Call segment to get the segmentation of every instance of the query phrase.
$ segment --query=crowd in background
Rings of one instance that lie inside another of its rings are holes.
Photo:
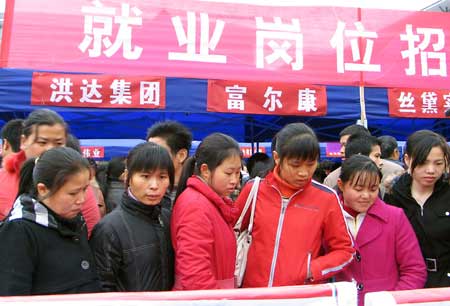
[[[236,242],[235,224],[242,213],[242,230],[249,226],[250,213],[242,212],[254,186],[258,188],[252,220],[252,238],[242,287],[264,287],[311,284],[335,281],[356,281],[362,306],[364,293],[373,291],[414,289],[426,287],[450,287],[450,221],[449,146],[442,136],[430,130],[416,131],[408,137],[402,159],[395,138],[387,135],[376,138],[362,125],[349,125],[338,135],[341,146],[342,164],[321,159],[319,143],[315,132],[304,123],[289,123],[273,137],[271,155],[256,153],[244,161],[237,141],[228,135],[214,132],[203,139],[193,155],[189,156],[193,135],[186,126],[174,121],[157,122],[148,129],[145,142],[131,149],[127,156],[118,156],[105,163],[98,164],[81,156],[80,144],[60,115],[48,109],[38,109],[23,120],[11,120],[2,129],[2,168],[0,172],[0,287],[0,295],[54,294],[111,291],[143,291],[235,288]]]

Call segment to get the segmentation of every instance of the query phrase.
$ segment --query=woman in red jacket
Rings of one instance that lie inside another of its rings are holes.
[[[320,154],[319,143],[313,131],[304,123],[291,123],[276,134],[276,143],[273,155],[275,166],[260,183],[257,196],[252,235],[253,240],[249,250],[246,270],[243,283],[243,287],[253,287],[299,285],[314,282],[323,282],[341,270],[352,261],[354,250],[336,193],[331,189],[312,180],[313,174],[317,166]],[[242,211],[252,185],[252,180],[244,186],[236,202]]]
[[[237,210],[229,196],[237,186],[240,178],[241,160],[239,145],[232,137],[219,133],[215,133],[206,137],[199,146],[194,156],[190,157],[185,163],[179,184],[171,221],[171,233],[172,241],[175,252],[175,281],[174,290],[184,290],[230,288],[234,288],[234,273],[236,249],[236,242],[232,226],[237,216]]]
[[[39,109],[34,111],[24,120],[21,139],[20,151],[9,156],[4,160],[4,168],[0,169],[0,221],[4,219],[10,211],[17,196],[19,181],[20,168],[26,159],[38,157],[44,152],[52,148],[65,146],[67,141],[67,134],[68,128],[64,120],[60,115],[53,111],[48,109]],[[100,214],[93,190],[90,187],[87,191],[85,202],[82,207],[82,213],[87,225],[89,233],[97,222],[100,220]]]

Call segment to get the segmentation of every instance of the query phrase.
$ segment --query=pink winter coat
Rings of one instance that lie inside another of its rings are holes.
[[[171,236],[175,254],[175,281],[174,290],[221,289],[234,287],[234,274],[236,250],[236,242],[232,226],[237,217],[238,211],[229,198],[222,198],[197,176],[191,176],[187,182],[187,187],[177,199],[173,209],[171,223]]]
[[[356,281],[359,295],[359,305],[363,305],[364,296],[366,292],[404,290],[423,288],[427,277],[426,268],[415,233],[402,209],[384,203],[381,199],[377,198],[376,202],[370,207],[360,227],[355,240],[355,247],[357,251],[354,261],[342,273],[337,276],[337,280],[351,280],[352,278]]]

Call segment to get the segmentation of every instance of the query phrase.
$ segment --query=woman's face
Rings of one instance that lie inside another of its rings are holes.
[[[316,169],[318,164],[317,160],[303,160],[296,158],[288,158],[281,161],[276,153],[274,156],[275,163],[279,166],[279,176],[285,181],[289,184],[299,189],[304,187],[311,179]]]
[[[21,145],[21,149],[24,150],[25,154],[27,158],[39,157],[42,153],[52,148],[57,147],[65,146],[67,140],[66,137],[66,130],[64,126],[60,124],[53,125],[44,125],[36,126],[32,127],[32,133],[26,137],[22,134]]]
[[[366,213],[373,204],[377,198],[379,193],[379,187],[380,181],[378,177],[376,179],[372,179],[368,178],[359,182],[355,183],[351,180],[344,183],[338,178],[338,186],[342,193],[344,201],[344,205],[349,207],[355,211],[362,213]]]
[[[65,184],[51,196],[47,197],[50,191],[43,183],[38,183],[37,187],[39,196],[39,198],[44,199],[41,201],[62,218],[69,219],[73,219],[81,210],[83,202],[84,204],[86,191],[89,185],[90,177],[88,169],[84,169],[79,172],[69,176]]]
[[[240,181],[240,174],[242,163],[240,156],[235,154],[225,159],[213,172],[209,170],[206,164],[203,164],[201,168],[201,176],[208,184],[219,196],[223,197],[227,197],[237,188]]]
[[[129,187],[131,192],[138,201],[146,205],[154,206],[160,203],[167,190],[170,185],[169,171],[160,169],[156,169],[152,171],[142,171],[134,172],[131,176],[129,183]]]
[[[433,187],[436,182],[443,174],[445,170],[445,158],[444,153],[441,147],[437,146],[432,148],[429,153],[424,163],[415,167],[411,174],[414,182],[420,186],[425,187]],[[409,168],[412,163],[412,159],[405,154],[405,161]]]

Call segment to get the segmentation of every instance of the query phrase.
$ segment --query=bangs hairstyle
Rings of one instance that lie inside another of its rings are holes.
[[[45,125],[52,126],[59,124],[64,127],[67,138],[68,131],[68,127],[63,118],[59,114],[52,110],[48,109],[39,109],[30,113],[28,117],[23,121],[23,126],[22,133],[25,137],[29,137],[35,130],[37,136],[39,126]]]
[[[419,130],[410,135],[407,140],[406,145],[406,153],[412,161],[410,166],[411,174],[417,166],[425,164],[427,158],[430,152],[433,148],[438,147],[442,149],[444,156],[445,169],[447,169],[449,162],[449,148],[444,137],[432,131],[428,130]]]
[[[169,188],[172,189],[174,184],[174,167],[173,162],[168,151],[164,148],[154,143],[149,142],[145,142],[137,145],[130,151],[127,157],[126,164],[126,168],[128,172],[126,182],[126,186],[129,187],[129,183],[131,178],[135,173],[140,172],[151,172],[157,170],[166,170],[169,176],[170,184]]]
[[[34,196],[37,196],[37,192],[36,188],[38,183],[43,183],[50,191],[47,197],[51,196],[64,186],[70,177],[84,170],[89,171],[89,164],[87,160],[81,156],[81,154],[71,148],[65,147],[57,147],[44,152],[37,160],[33,158],[26,161],[21,168],[18,195],[25,193],[28,193]]]
[[[369,157],[362,155],[354,155],[349,158],[344,160],[341,167],[341,171],[340,178],[343,183],[349,182],[351,186],[369,186],[380,183],[382,176],[381,172],[375,163]]]
[[[292,158],[299,159],[303,161],[314,161],[320,159],[320,145],[314,132],[310,127],[303,123],[292,123],[287,125],[277,133],[276,142],[276,150],[281,160]]]

